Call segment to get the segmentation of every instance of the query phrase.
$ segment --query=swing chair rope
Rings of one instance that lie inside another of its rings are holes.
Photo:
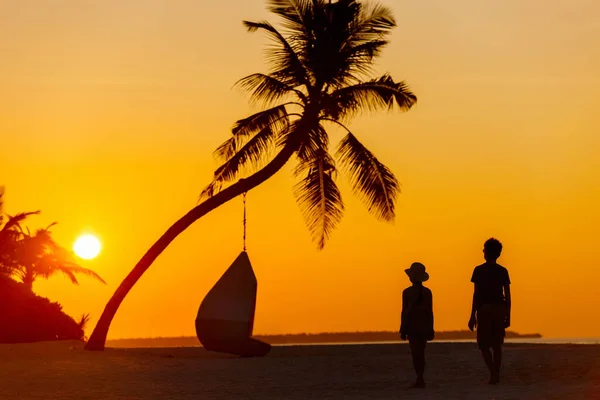
[[[246,213],[246,196],[247,192],[244,192],[243,195],[243,251],[245,252],[247,248],[246,245],[246,234],[247,230]]]

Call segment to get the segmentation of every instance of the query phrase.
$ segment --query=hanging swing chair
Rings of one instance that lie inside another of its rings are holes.
[[[257,294],[257,280],[246,250],[246,193],[243,197],[244,210],[243,227],[243,250],[208,293],[200,305],[195,323],[197,337],[206,350],[217,352],[227,353],[245,357],[257,357],[264,356],[270,351],[271,345],[252,338]]]

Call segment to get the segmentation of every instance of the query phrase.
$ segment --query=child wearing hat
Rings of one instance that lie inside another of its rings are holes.
[[[422,284],[430,278],[425,267],[422,263],[415,262],[405,271],[411,281],[412,285],[403,291],[402,300],[402,307],[400,332],[402,340],[408,339],[411,351],[414,367],[417,377],[416,381],[413,387],[418,388],[424,388],[425,351],[426,343],[434,339],[433,314],[433,303],[431,290],[427,288]]]

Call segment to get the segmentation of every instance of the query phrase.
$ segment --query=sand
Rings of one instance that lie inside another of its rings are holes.
[[[144,349],[108,349],[104,352],[92,353],[84,351],[81,343],[57,342],[17,345],[0,345],[0,399],[262,399],[537,399],[600,399],[600,371],[597,364],[600,356],[600,346],[586,345],[506,345],[503,381],[499,386],[487,386],[487,375],[474,343],[431,343],[428,348],[428,389],[408,389],[413,376],[406,344],[390,344],[274,347],[269,356],[259,359],[241,359],[209,353],[199,348]]]

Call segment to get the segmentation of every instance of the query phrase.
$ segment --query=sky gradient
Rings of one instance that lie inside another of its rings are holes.
[[[436,330],[465,329],[470,311],[472,268],[482,261],[481,244],[490,236],[498,237],[506,247],[500,262],[508,268],[513,282],[513,330],[542,333],[549,337],[600,337],[600,321],[589,313],[600,308],[597,286],[600,276],[596,253],[600,211],[600,134],[600,44],[599,2],[595,0],[503,1],[447,0],[387,1],[399,24],[376,70],[407,82],[420,100],[411,112],[359,117],[350,125],[359,138],[394,171],[402,184],[395,225],[377,222],[353,196],[342,175],[339,180],[346,207],[344,219],[323,252],[316,251],[292,194],[292,164],[248,196],[248,248],[259,282],[255,333],[273,333],[399,329],[401,291],[409,282],[403,272],[414,260],[424,262],[431,276]],[[58,221],[54,236],[67,247],[82,233],[96,233],[105,246],[99,258],[81,264],[97,271],[109,284],[105,286],[82,276],[79,288],[59,277],[34,284],[34,290],[61,303],[69,314],[91,313],[94,324],[114,290],[147,249],[176,220],[193,206],[217,165],[211,152],[225,140],[233,123],[253,111],[244,95],[231,88],[238,78],[264,70],[265,37],[246,33],[240,21],[270,19],[262,1],[199,2],[190,0],[4,0],[0,2],[0,130],[3,150],[0,159],[0,184],[6,184],[6,208],[9,213],[41,209],[43,214],[30,220],[31,228]],[[113,323],[109,338],[191,335],[201,299],[242,249],[242,202],[237,198],[197,222],[168,248],[128,295]],[[334,129],[332,143],[343,136]]]

